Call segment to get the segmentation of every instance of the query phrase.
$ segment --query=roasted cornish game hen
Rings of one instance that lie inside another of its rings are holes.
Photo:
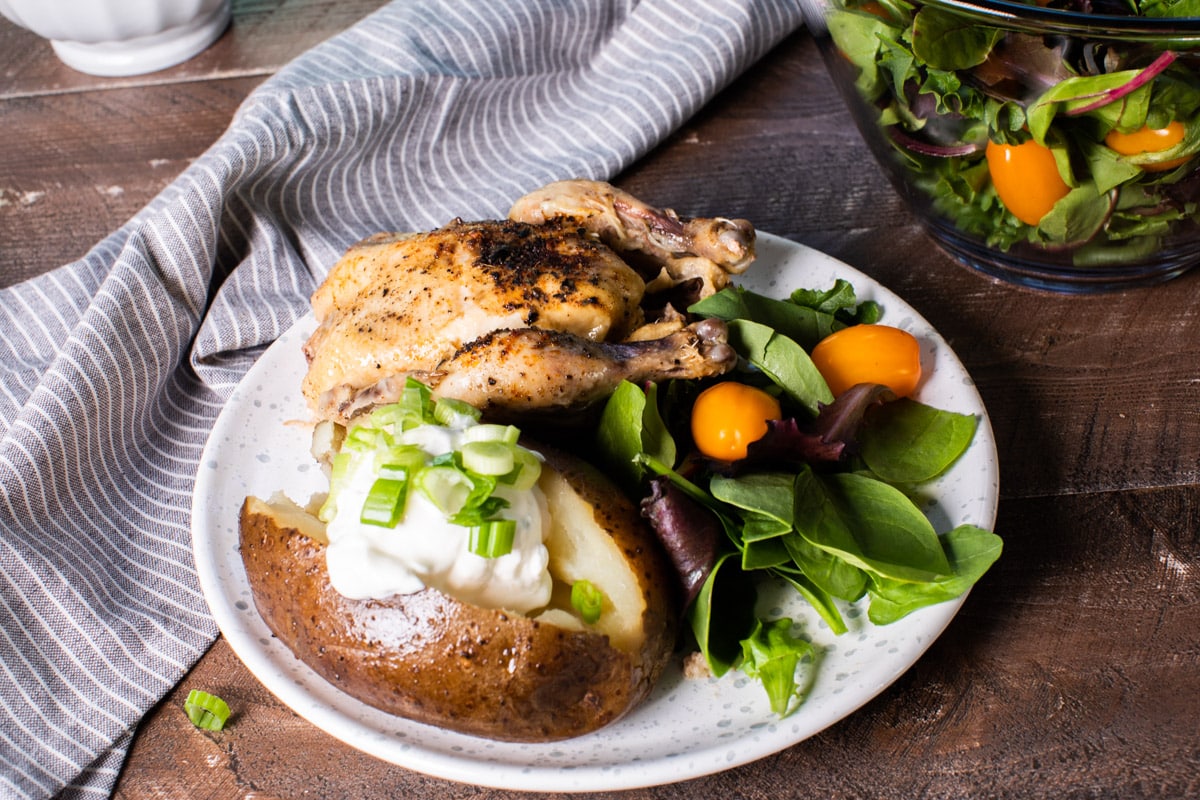
[[[568,181],[549,185],[517,201],[508,220],[452,223],[428,233],[378,234],[350,248],[311,298],[318,327],[303,348],[310,365],[302,389],[316,417],[345,422],[361,411],[398,399],[408,375],[423,381],[439,396],[455,397],[479,406],[491,419],[518,418],[533,413],[581,410],[611,392],[622,379],[640,381],[720,375],[736,363],[723,323],[713,320],[690,322],[663,298],[676,291],[692,301],[719,289],[753,260],[754,230],[747,222],[721,219],[682,220],[669,210],[654,209],[606,182]]]

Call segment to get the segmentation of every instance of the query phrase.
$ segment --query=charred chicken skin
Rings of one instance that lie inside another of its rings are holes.
[[[649,273],[660,286],[689,282],[701,296],[716,289],[712,275],[743,269],[753,255],[753,229],[714,221],[706,227],[726,231],[725,251],[741,249],[741,256],[726,258],[729,268],[703,253],[708,237],[664,239],[658,228],[682,226],[705,229],[705,221],[683,223],[670,212],[656,211],[603,183],[575,181],[539,190],[536,201],[524,198],[514,208],[514,215],[537,218],[473,222],[455,221],[430,233],[379,234],[351,247],[333,268],[310,300],[318,326],[303,348],[309,365],[302,389],[315,417],[343,422],[376,405],[396,401],[410,375],[430,386],[436,396],[456,397],[483,408],[492,419],[516,418],[553,411],[579,411],[607,395],[622,380],[658,380],[670,377],[696,378],[722,374],[737,362],[721,322],[691,323],[672,309],[656,309],[651,319],[643,306]],[[591,196],[604,208],[609,197],[621,197],[618,207],[636,205],[641,221],[658,214],[666,223],[622,226],[617,236],[611,222],[601,223],[581,199]],[[677,268],[697,261],[708,265],[701,271]]]

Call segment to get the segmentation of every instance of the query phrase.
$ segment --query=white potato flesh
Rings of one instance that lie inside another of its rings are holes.
[[[614,539],[601,529],[594,506],[581,498],[562,475],[552,469],[544,469],[539,484],[547,498],[551,521],[546,543],[550,558],[549,567],[552,576],[561,588],[554,604],[562,610],[569,609],[569,587],[578,580],[588,580],[603,593],[604,599],[599,620],[588,629],[608,636],[612,645],[625,652],[636,653],[645,639],[642,622],[646,607],[646,600],[637,576]],[[539,619],[566,627],[555,608]]]

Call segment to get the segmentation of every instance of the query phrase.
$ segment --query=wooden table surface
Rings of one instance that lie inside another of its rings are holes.
[[[929,242],[875,167],[823,70],[812,40],[803,30],[792,36],[617,182],[645,199],[692,214],[744,216],[766,230],[818,248],[868,273],[906,298],[943,333],[975,379],[991,416],[1002,464],[998,530],[1006,553],[974,590],[949,628],[904,676],[856,713],[806,741],[752,764],[677,784],[605,796],[665,798],[1177,798],[1200,796],[1200,308],[1200,270],[1158,287],[1087,297],[1039,293],[993,282],[956,265]],[[139,78],[99,80],[60,66],[44,41],[0,19],[0,283],[11,284],[75,259],[146,203],[221,134],[243,96],[286,61],[377,8],[378,0],[253,0],[235,3],[234,26],[214,47],[184,65]],[[311,726],[274,699],[219,639],[184,683],[149,714],[136,736],[116,797],[259,798],[514,797],[518,794],[429,778],[363,755]],[[209,687],[237,708],[236,723],[215,734],[188,725],[181,704],[189,686]]]

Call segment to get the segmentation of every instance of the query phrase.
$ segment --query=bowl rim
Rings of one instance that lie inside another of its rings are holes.
[[[1131,15],[1097,14],[1045,7],[1012,0],[914,0],[923,5],[940,7],[979,21],[1014,30],[1033,33],[1051,32],[1097,39],[1125,39],[1143,41],[1158,41],[1169,39],[1172,44],[1200,44],[1200,17],[1146,17]]]

